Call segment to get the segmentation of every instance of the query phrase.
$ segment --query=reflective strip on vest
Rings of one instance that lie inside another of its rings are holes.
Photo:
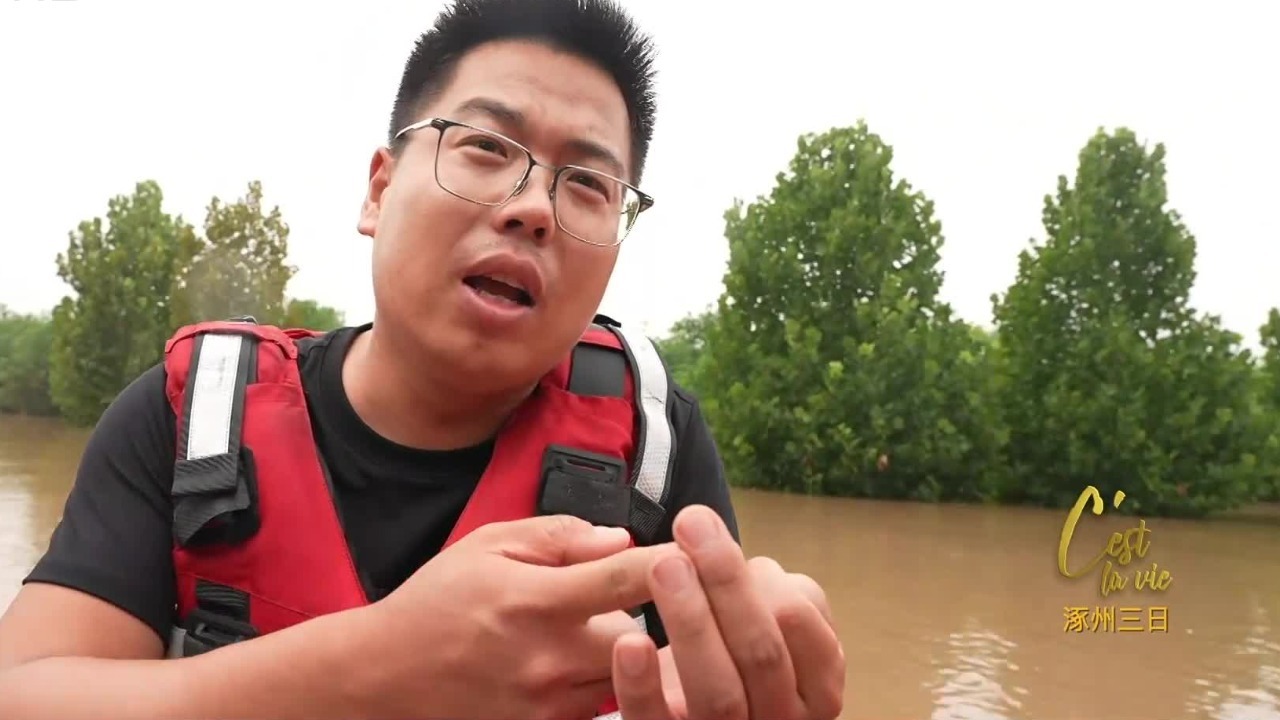
[[[667,411],[668,382],[666,370],[651,340],[642,333],[628,333],[620,327],[612,327],[612,331],[619,336],[632,361],[635,387],[638,401],[643,415],[643,451],[638,463],[635,484],[636,489],[656,504],[662,504],[671,473],[673,434]]]
[[[202,336],[194,377],[187,431],[185,459],[192,460],[224,454],[231,450],[232,416],[241,354],[244,343],[258,340],[237,334],[210,333]]]

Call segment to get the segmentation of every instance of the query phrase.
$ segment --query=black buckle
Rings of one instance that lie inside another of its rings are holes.
[[[574,516],[596,525],[628,528],[630,524],[632,504],[632,493],[627,481],[626,463],[618,458],[556,445],[548,446],[544,455],[538,509],[541,514],[565,514]]]
[[[215,613],[197,607],[191,611],[184,625],[185,632],[183,656],[196,655],[228,645],[257,637],[258,633],[252,625]]]

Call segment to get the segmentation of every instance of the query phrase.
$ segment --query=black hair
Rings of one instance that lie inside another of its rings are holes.
[[[594,63],[610,75],[619,86],[629,114],[634,183],[641,177],[653,131],[655,110],[654,77],[652,41],[613,0],[456,0],[438,15],[432,27],[419,37],[406,63],[390,120],[389,143],[400,129],[415,121],[422,107],[442,93],[451,80],[461,58],[476,46],[494,40],[521,39],[538,42]]]

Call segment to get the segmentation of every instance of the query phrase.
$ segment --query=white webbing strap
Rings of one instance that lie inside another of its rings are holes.
[[[640,433],[634,480],[636,490],[659,508],[665,499],[671,476],[674,432],[669,419],[667,398],[669,391],[667,371],[652,341],[641,332],[629,333],[616,325],[607,327],[619,337],[632,367],[636,398],[641,414]],[[620,710],[594,717],[594,720],[624,720]],[[642,632],[647,632],[647,623],[642,613],[633,618]]]
[[[196,368],[191,379],[192,387],[191,402],[187,417],[185,459],[191,460],[224,454],[231,450],[232,424],[242,348],[247,339],[240,334],[205,334],[200,342]]]
[[[184,546],[213,518],[249,507],[250,495],[240,475],[244,395],[251,368],[255,340],[236,333],[206,333],[195,338],[184,412],[180,424],[179,452],[175,466],[172,490],[174,505],[174,536]]]
[[[612,331],[619,336],[632,363],[636,396],[642,414],[641,435],[635,478],[635,488],[655,504],[662,505],[670,478],[673,455],[673,431],[668,414],[667,399],[669,391],[667,372],[652,341],[642,333],[631,333],[619,327],[610,327]]]

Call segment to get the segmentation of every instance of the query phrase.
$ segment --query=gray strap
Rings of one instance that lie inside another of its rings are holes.
[[[175,626],[171,628],[166,654],[166,659],[176,659],[184,657],[184,649],[186,634],[185,628]]]

